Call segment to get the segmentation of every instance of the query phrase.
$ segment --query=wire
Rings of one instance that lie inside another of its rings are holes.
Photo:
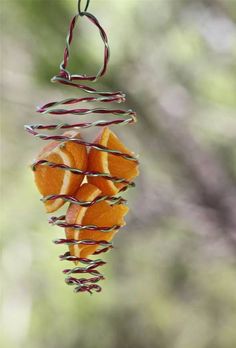
[[[80,16],[84,16],[86,11],[87,11],[88,8],[90,3],[90,0],[87,0],[86,3],[85,7],[83,11],[81,9],[81,0],[78,0],[78,13]]]

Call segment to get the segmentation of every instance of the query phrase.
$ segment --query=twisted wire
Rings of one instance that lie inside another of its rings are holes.
[[[57,195],[53,195],[43,196],[45,197],[41,198],[41,201],[45,202],[45,201],[61,199],[67,202],[79,205],[83,207],[89,207],[93,205],[102,201],[108,201],[112,203],[112,205],[118,204],[122,204],[126,203],[126,200],[121,197],[109,196],[100,196],[91,201],[82,201],[77,199],[73,196],[68,195],[64,194],[59,194]]]
[[[52,101],[38,107],[36,111],[43,116],[49,116],[53,117],[61,116],[66,117],[70,115],[81,117],[98,114],[107,115],[113,118],[110,120],[98,120],[90,122],[85,121],[73,123],[64,122],[52,124],[35,124],[25,125],[25,130],[32,135],[42,140],[51,141],[56,141],[62,145],[68,141],[71,141],[81,145],[111,154],[138,163],[137,157],[123,152],[105,147],[105,146],[64,135],[52,135],[39,133],[40,130],[51,131],[55,131],[67,129],[84,129],[94,127],[98,127],[133,124],[136,122],[136,113],[132,110],[125,110],[118,108],[94,107],[95,108],[77,107],[73,105],[79,105],[86,103],[99,103],[103,104],[116,103],[120,104],[126,102],[126,97],[124,93],[120,91],[100,91],[93,87],[84,84],[85,81],[90,82],[95,82],[106,73],[109,61],[110,53],[107,36],[96,17],[87,11],[90,1],[87,0],[84,10],[81,10],[81,1],[78,1],[78,12],[71,20],[65,46],[63,59],[60,65],[60,73],[52,78],[51,82],[68,86],[86,93],[90,96],[83,97],[74,97],[65,99],[58,101]],[[70,56],[70,48],[73,38],[76,25],[78,21],[81,17],[85,17],[98,29],[104,45],[103,63],[97,74],[93,75],[79,74],[71,74],[67,68]],[[106,278],[95,268],[105,265],[107,263],[99,259],[82,258],[71,255],[69,251],[64,254],[59,256],[60,260],[78,263],[84,266],[77,266],[63,271],[67,276],[65,280],[68,285],[75,285],[74,292],[101,292],[101,287],[95,283]],[[112,176],[110,174],[73,168],[63,164],[54,163],[43,159],[38,159],[32,165],[32,170],[36,170],[38,166],[46,166],[72,172],[73,174],[84,175],[94,177],[102,177],[115,183],[121,183],[126,185],[119,192],[123,192],[129,188],[135,186],[134,183],[123,178]],[[91,201],[81,201],[70,195],[62,194],[54,194],[40,198],[44,202],[52,200],[61,199],[66,202],[79,205],[83,207],[89,207],[102,201],[108,201],[111,205],[120,204],[125,204],[126,200],[119,196],[100,196]],[[49,224],[65,228],[72,228],[76,230],[82,230],[97,231],[106,233],[118,230],[121,226],[117,225],[109,226],[104,226],[76,224],[71,224],[67,223],[65,215],[57,217],[54,216],[49,219]],[[57,245],[76,245],[97,246],[98,248],[92,255],[97,255],[106,252],[113,248],[113,243],[103,240],[95,240],[91,239],[83,240],[79,240],[67,238],[60,238],[53,241]],[[73,274],[84,274],[92,276],[87,278],[74,278]],[[73,108],[65,108],[73,106]]]
[[[114,225],[110,227],[103,227],[95,225],[91,225],[74,224],[70,224],[66,222],[66,217],[65,215],[61,215],[63,216],[55,217],[54,216],[49,219],[49,222],[50,224],[65,228],[71,228],[81,230],[85,230],[83,229],[94,231],[106,232],[110,232],[114,230],[117,230],[122,226],[118,225]]]

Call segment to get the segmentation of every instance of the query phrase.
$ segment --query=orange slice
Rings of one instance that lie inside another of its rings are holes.
[[[111,205],[106,201],[101,201],[89,207],[83,207],[72,203],[69,207],[66,216],[66,222],[70,224],[95,225],[101,227],[111,227],[114,225],[124,226],[125,222],[123,218],[128,213],[128,207],[124,205]],[[118,230],[113,230],[110,232],[105,232],[89,230],[79,230],[72,228],[66,228],[66,237],[70,239],[82,240],[111,241]],[[75,196],[79,201],[92,201],[102,194],[98,188],[91,184],[85,183],[80,187]],[[94,253],[99,247],[99,245],[90,246],[89,245],[78,245],[69,246],[70,254],[77,257],[85,258]]]
[[[139,174],[137,162],[120,157],[109,153],[104,151],[100,151],[93,148],[91,148],[88,158],[88,171],[96,171],[104,173],[131,181],[133,179]],[[117,136],[106,126],[101,133],[95,141],[95,143],[101,145],[105,146],[110,149],[117,150],[130,155],[133,155],[133,152],[126,148]],[[110,195],[114,195],[122,189],[127,184],[123,183],[115,183],[110,180],[100,177],[88,177],[88,182],[95,185],[101,190],[103,194]]]
[[[70,171],[57,168],[51,168],[45,165],[38,165],[34,172],[35,178],[35,182],[42,196],[62,194],[72,195],[82,183],[84,176],[71,173]],[[64,143],[53,141],[43,148],[38,157],[38,161],[42,159],[58,164],[64,164],[68,166],[82,170],[86,170],[87,166],[87,155],[86,146],[78,144],[72,141],[68,141]],[[46,210],[49,213],[53,212],[60,208],[65,202],[64,200],[60,199],[50,200],[44,202]],[[63,133],[66,136],[79,138],[79,133],[74,131]]]

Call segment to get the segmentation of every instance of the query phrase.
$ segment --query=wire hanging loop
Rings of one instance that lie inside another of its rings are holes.
[[[81,0],[78,0],[78,13],[80,16],[84,16],[84,14],[87,10],[89,6],[90,2],[90,0],[87,0],[86,3],[85,7],[83,11],[81,9]]]
[[[95,16],[88,12],[86,12],[90,2],[90,0],[87,0],[86,7],[85,5],[84,11],[81,11],[81,0],[78,0],[78,14],[74,16],[71,21],[68,34],[66,40],[66,47],[65,47],[63,59],[60,65],[60,71],[59,75],[53,77],[51,80],[53,82],[65,83],[65,82],[77,80],[78,81],[89,81],[94,82],[104,75],[107,69],[108,64],[110,55],[110,52],[108,43],[108,39],[104,29],[101,26],[99,22]],[[84,16],[98,29],[103,42],[104,47],[103,62],[102,66],[99,70],[96,75],[89,76],[84,74],[72,74],[67,70],[67,66],[69,61],[70,53],[70,47],[73,39],[75,26],[78,18]]]

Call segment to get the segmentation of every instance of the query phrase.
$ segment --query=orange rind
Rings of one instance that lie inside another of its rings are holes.
[[[106,201],[100,201],[88,207],[84,207],[73,203],[69,206],[66,216],[66,220],[67,224],[94,225],[98,226],[98,230],[78,229],[80,230],[70,227],[65,229],[67,239],[81,240],[106,241],[111,241],[118,230],[116,229],[109,232],[103,232],[99,231],[99,227],[112,227],[116,225],[121,227],[125,225],[124,217],[128,211],[128,207],[122,204],[116,205],[111,205]],[[80,201],[93,201],[101,195],[101,190],[89,183],[84,183],[79,189],[75,195],[75,198]],[[86,258],[94,253],[99,247],[98,245],[90,245],[77,244],[69,246],[70,255],[80,258]]]
[[[77,191],[83,180],[84,175],[80,174],[75,174],[68,170],[64,170],[59,168],[52,168],[47,165],[39,164],[34,168],[35,182],[40,193],[45,197],[52,195],[71,195]],[[45,160],[57,164],[61,164],[84,171],[87,167],[87,154],[86,147],[72,141],[68,141],[61,143],[57,141],[53,141],[44,147],[36,160]],[[60,208],[64,204],[64,200],[60,198],[53,200],[45,200],[44,203],[47,214],[53,212]],[[63,133],[63,135],[72,138],[80,138],[79,133],[75,131]]]
[[[96,171],[100,173],[105,173],[111,176],[125,179],[129,181],[133,180],[139,174],[137,161],[130,160],[113,154],[105,151],[100,151],[95,148],[91,148],[88,157],[88,171]],[[97,138],[94,143],[100,145],[107,147],[109,149],[116,150],[129,155],[133,156],[135,154],[130,151],[112,131],[107,127],[105,127]],[[101,190],[103,194],[108,195],[115,195],[128,184],[115,182],[102,177],[96,177],[88,176],[88,182],[96,186]]]

